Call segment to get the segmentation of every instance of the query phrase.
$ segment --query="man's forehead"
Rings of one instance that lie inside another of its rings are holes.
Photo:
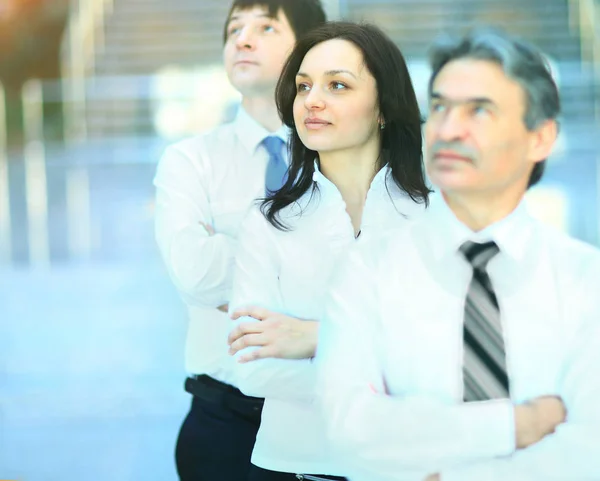
[[[487,84],[491,80],[502,81],[502,79],[508,79],[501,65],[493,61],[468,58],[460,58],[451,60],[440,69],[434,83],[447,82],[452,82],[457,80],[464,81],[475,84]]]
[[[259,4],[255,4],[255,5],[243,7],[237,7],[232,11],[228,21],[229,22],[246,18],[266,18],[279,19],[281,13],[281,8],[276,12],[275,16],[270,15],[269,8],[265,5]]]
[[[432,85],[431,93],[454,100],[459,101],[476,98],[498,99],[506,95],[510,95],[510,91],[522,91],[520,84],[506,75],[501,65],[494,61],[466,58],[451,61],[440,70]]]

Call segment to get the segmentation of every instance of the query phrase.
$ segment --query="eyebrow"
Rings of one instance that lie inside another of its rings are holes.
[[[338,69],[334,70],[330,70],[323,73],[327,76],[334,76],[340,74],[348,74],[354,78],[357,79],[356,75],[351,72],[347,70],[341,69]],[[307,74],[302,72],[299,72],[295,75],[298,76],[307,78],[311,77]]]
[[[491,98],[485,97],[474,97],[468,98],[461,100],[452,100],[448,98],[437,92],[431,92],[431,99],[442,100],[446,100],[452,103],[461,104],[481,104],[493,106],[493,107],[497,107],[497,105]]]

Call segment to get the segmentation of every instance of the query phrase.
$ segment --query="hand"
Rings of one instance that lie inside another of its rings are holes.
[[[546,436],[554,432],[557,426],[566,420],[566,409],[560,397],[554,396],[543,396],[534,399],[524,404],[515,406],[516,441],[517,449],[524,449],[538,442]]]
[[[209,236],[214,236],[216,233],[214,229],[211,225],[207,223],[199,222],[200,225],[205,229]]]
[[[566,408],[562,400],[559,396],[543,396],[537,398],[532,401],[533,406],[536,412],[540,431],[544,431],[544,436],[553,433],[559,425],[566,421],[567,413]]]
[[[315,354],[318,338],[318,322],[302,320],[257,307],[250,307],[245,309],[240,309],[233,313],[232,318],[234,320],[247,315],[261,322],[242,322],[232,330],[228,339],[230,347],[229,353],[232,355],[249,346],[256,346],[260,348],[240,357],[238,362],[246,362],[264,358],[299,359],[311,358]]]
[[[426,481],[440,481],[440,475],[438,474],[431,474],[433,475],[429,475],[425,480]]]
[[[229,307],[228,304],[224,304],[222,305],[217,307],[218,310],[225,313],[229,313],[228,312]]]

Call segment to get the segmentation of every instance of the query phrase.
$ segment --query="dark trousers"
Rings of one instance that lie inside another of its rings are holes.
[[[293,473],[282,473],[268,470],[252,465],[250,469],[250,473],[247,481],[297,481],[302,478]],[[345,481],[346,478],[334,476],[318,475],[314,475],[328,480],[341,481]]]
[[[190,410],[181,427],[176,447],[176,462],[178,474],[181,481],[243,481],[248,478],[251,455],[260,423],[260,411],[245,412],[236,405],[232,408],[226,395],[220,399],[215,399],[212,391],[206,396],[193,396]],[[217,381],[211,380],[212,386],[208,386],[209,390],[218,385]]]

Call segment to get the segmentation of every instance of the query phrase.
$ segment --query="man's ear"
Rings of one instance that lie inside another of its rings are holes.
[[[548,119],[530,133],[531,136],[530,141],[528,158],[535,163],[542,161],[550,156],[558,135],[558,126],[557,121],[553,119]]]

